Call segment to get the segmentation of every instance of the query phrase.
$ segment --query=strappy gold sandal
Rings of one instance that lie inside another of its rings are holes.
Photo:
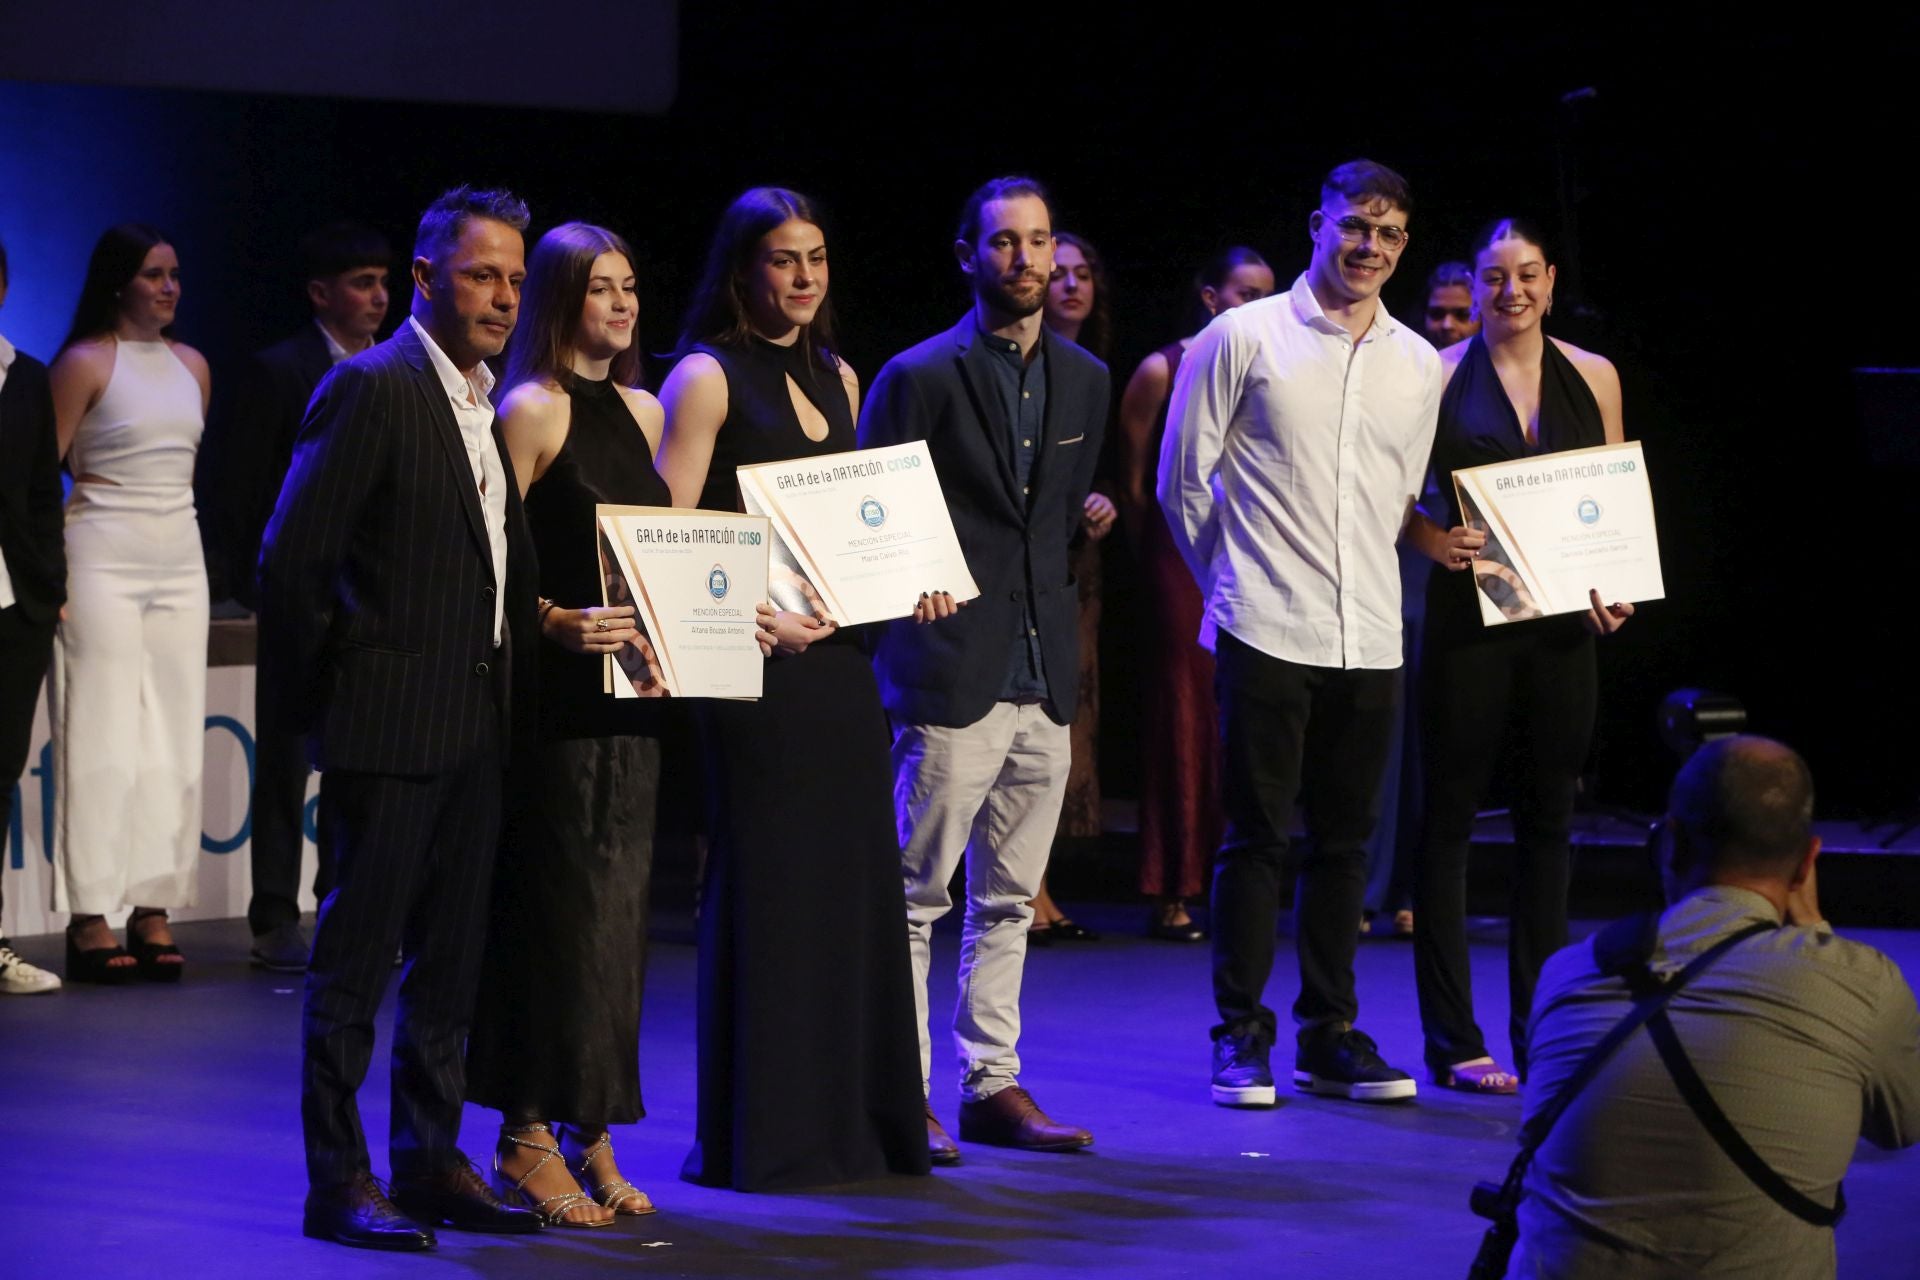
[[[590,1169],[591,1161],[603,1151],[611,1151],[611,1134],[603,1131],[598,1141],[591,1146],[583,1149],[577,1164],[568,1166],[594,1202],[623,1216],[644,1216],[658,1212],[647,1194],[625,1179],[615,1179],[598,1185],[593,1181]],[[630,1202],[637,1198],[640,1207],[629,1207]],[[577,1142],[579,1136],[577,1129],[574,1134]]]
[[[544,1122],[517,1126],[501,1125],[500,1144],[521,1147],[541,1152],[541,1158],[520,1178],[512,1181],[500,1166],[500,1145],[496,1146],[492,1174],[493,1189],[504,1203],[527,1207],[545,1226],[587,1229],[611,1226],[613,1220],[587,1221],[571,1219],[566,1216],[572,1209],[595,1203],[589,1196],[579,1191],[565,1192],[537,1201],[525,1190],[526,1183],[551,1161],[560,1156],[557,1140],[551,1145],[544,1145],[516,1135],[537,1133],[555,1137]]]

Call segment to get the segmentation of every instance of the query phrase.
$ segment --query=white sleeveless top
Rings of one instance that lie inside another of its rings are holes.
[[[117,341],[114,366],[106,389],[80,423],[69,452],[69,467],[74,477],[97,476],[113,484],[76,483],[75,502],[105,508],[136,510],[155,516],[193,510],[192,485],[196,450],[205,426],[200,383],[164,341],[138,342]]]

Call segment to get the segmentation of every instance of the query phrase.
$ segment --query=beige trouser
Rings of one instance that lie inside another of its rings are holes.
[[[964,852],[966,859],[966,899],[953,1030],[964,1098],[985,1098],[1017,1082],[1020,991],[1033,898],[1041,887],[1062,804],[1070,760],[1070,728],[1051,721],[1042,705],[1001,702],[978,722],[963,728],[908,724],[897,731],[892,752],[895,774],[895,810],[902,853],[923,1085],[932,1070],[927,991],[931,925],[952,907],[948,886]]]

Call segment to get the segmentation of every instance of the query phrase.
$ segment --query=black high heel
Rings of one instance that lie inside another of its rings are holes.
[[[108,947],[81,949],[77,944],[74,928],[70,923],[66,932],[65,979],[70,982],[103,985],[127,985],[138,976],[138,965],[113,965],[113,959],[128,956],[129,952],[116,944]]]
[[[138,973],[149,981],[169,983],[179,981],[184,971],[184,959],[162,963],[162,957],[181,957],[182,953],[176,945],[151,943],[141,936],[138,927],[141,922],[156,917],[166,920],[167,914],[164,909],[134,910],[127,920],[127,952],[134,956]]]

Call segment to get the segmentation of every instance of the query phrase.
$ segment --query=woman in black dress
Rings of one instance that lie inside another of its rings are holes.
[[[701,704],[712,816],[700,921],[697,1130],[682,1176],[697,1183],[747,1190],[789,1189],[929,1170],[899,852],[893,818],[889,731],[866,653],[824,617],[781,610],[765,619],[775,643],[760,701]],[[658,457],[676,504],[739,511],[737,466],[853,450],[859,385],[851,369],[832,353],[826,242],[809,200],[791,191],[759,187],[740,196],[723,217],[682,336],[683,358],[662,387],[667,427]]]
[[[1426,798],[1425,834],[1415,884],[1415,963],[1427,1063],[1435,1083],[1472,1092],[1513,1093],[1519,1081],[1492,1059],[1473,1016],[1464,912],[1467,857],[1474,815],[1488,787],[1503,739],[1513,734],[1517,772],[1509,782],[1516,845],[1509,944],[1510,1032],[1517,1067],[1525,1072],[1525,1029],[1538,972],[1547,957],[1565,944],[1570,827],[1578,778],[1590,743],[1598,697],[1593,634],[1611,634],[1634,612],[1631,604],[1605,604],[1592,592],[1589,612],[1486,627],[1481,623],[1473,565],[1487,538],[1458,509],[1451,474],[1460,468],[1623,441],[1620,379],[1609,360],[1543,334],[1542,323],[1551,310],[1555,273],[1539,234],[1509,218],[1494,224],[1475,241],[1474,292],[1483,332],[1440,352],[1446,377],[1432,464],[1445,503],[1444,524],[1417,510],[1408,536],[1440,566],[1429,578],[1421,688]]]
[[[546,233],[532,255],[499,418],[540,560],[542,644],[539,654],[540,710],[537,734],[517,735],[483,976],[468,1048],[469,1099],[503,1112],[494,1181],[505,1199],[531,1206],[550,1226],[591,1227],[654,1210],[647,1196],[620,1177],[606,1128],[642,1117],[637,1051],[646,950],[646,917],[660,761],[658,701],[617,700],[603,691],[603,657],[644,643],[633,626],[633,606],[600,607],[603,588],[593,546],[596,503],[667,506],[671,495],[651,462],[664,420],[658,401],[635,387],[639,370],[634,272],[626,243],[602,228],[571,222]],[[643,678],[635,692],[660,692]]]

